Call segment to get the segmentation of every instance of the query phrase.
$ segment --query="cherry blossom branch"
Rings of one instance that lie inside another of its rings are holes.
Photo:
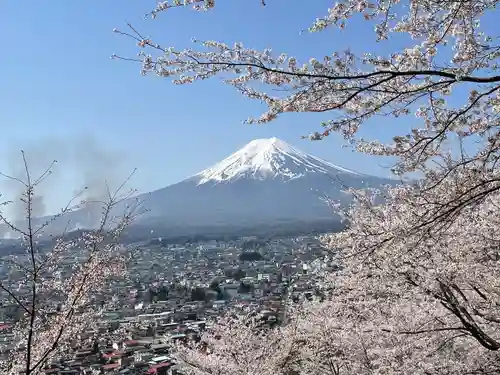
[[[479,76],[462,76],[455,73],[436,70],[412,70],[404,71],[380,70],[364,74],[344,75],[334,75],[314,73],[306,73],[276,69],[268,66],[263,63],[244,62],[240,63],[227,61],[222,62],[216,61],[202,61],[191,55],[181,52],[169,51],[173,54],[179,57],[185,56],[197,65],[212,68],[221,67],[223,71],[233,68],[255,68],[261,71],[298,78],[319,79],[323,79],[329,81],[350,81],[367,80],[371,78],[380,78],[380,82],[372,84],[372,87],[399,77],[408,77],[415,78],[422,76],[448,78],[453,82],[460,82],[479,83],[483,84],[500,82],[500,75],[487,76],[483,77]],[[163,48],[149,40],[139,40],[141,47],[151,47],[165,53],[169,50]],[[140,63],[144,63],[144,59],[128,58],[116,55],[111,56],[116,59]],[[154,61],[149,61],[150,64],[155,65],[160,69],[163,61],[161,59]],[[114,31],[119,34],[132,37],[130,34],[119,31]],[[182,66],[187,63],[180,60],[176,63]],[[228,51],[234,52],[234,50],[228,49]]]
[[[31,315],[31,311],[27,308],[25,304],[21,302],[17,296],[8,288],[5,287],[3,283],[0,283],[0,289],[4,290],[28,315]]]
[[[134,211],[139,207],[140,202],[135,205],[128,205],[122,217],[111,216],[112,212],[135,192],[122,195],[122,190],[134,174],[135,169],[113,193],[108,187],[108,201],[102,203],[104,207],[100,225],[96,230],[77,239],[65,240],[66,229],[61,238],[57,239],[51,251],[38,255],[38,242],[34,239],[42,234],[42,230],[56,219],[52,218],[34,227],[33,216],[33,199],[37,185],[51,173],[50,167],[37,179],[32,179],[24,153],[22,153],[25,170],[25,179],[2,175],[21,184],[25,191],[20,201],[25,205],[27,230],[21,230],[0,214],[0,218],[5,222],[10,229],[22,234],[29,258],[26,265],[12,261],[17,268],[26,270],[27,279],[23,282],[30,284],[29,307],[4,284],[0,284],[0,289],[4,290],[25,313],[14,325],[14,344],[25,349],[11,351],[9,360],[0,364],[4,374],[13,374],[23,370],[26,375],[38,374],[48,359],[64,350],[71,350],[68,346],[76,332],[94,324],[100,310],[88,302],[89,294],[99,293],[108,277],[124,275],[124,258],[119,254],[120,248],[119,242],[121,233],[135,217]],[[59,271],[64,265],[63,260],[73,251],[79,248],[89,255],[83,263],[77,265],[68,280],[63,280],[64,275]],[[61,299],[55,315],[47,302],[52,299]],[[60,217],[65,213],[75,208],[70,206],[75,197],[56,217]]]
[[[462,327],[443,327],[439,328],[434,328],[422,330],[408,331],[395,331],[383,328],[380,330],[384,332],[395,333],[405,335],[415,335],[429,333],[448,331],[464,331],[466,330]]]
[[[31,261],[31,267],[33,271],[31,278],[31,313],[29,317],[30,320],[28,330],[27,350],[26,359],[26,375],[30,375],[31,371],[30,366],[31,366],[32,344],[34,329],[34,325],[37,314],[36,306],[37,302],[37,294],[38,274],[36,270],[36,265],[34,237],[32,220],[33,218],[32,202],[34,185],[32,184],[31,177],[24,152],[22,152],[22,157],[26,175],[26,197],[27,209],[26,216],[28,223],[27,237],[28,241],[28,251]]]
[[[137,58],[113,57],[142,64],[142,74],[154,74],[182,85],[219,76],[246,98],[261,101],[266,107],[260,117],[247,119],[246,123],[267,123],[284,114],[302,112],[330,113],[332,118],[322,123],[321,131],[310,133],[308,139],[319,140],[338,132],[356,151],[371,155],[391,157],[397,159],[392,171],[397,177],[410,176],[412,182],[378,191],[351,191],[357,203],[340,210],[348,225],[342,232],[322,236],[323,243],[334,255],[339,268],[311,275],[330,291],[326,299],[292,309],[284,326],[280,327],[281,341],[272,341],[243,326],[222,321],[216,329],[221,339],[206,335],[214,350],[207,357],[187,348],[183,353],[201,367],[220,375],[239,373],[255,375],[298,373],[319,374],[329,371],[335,374],[355,375],[375,372],[387,374],[497,374],[499,360],[500,252],[499,210],[500,188],[500,91],[498,30],[484,19],[498,11],[498,0],[453,1],[415,0],[407,4],[377,0],[346,0],[337,2],[312,24],[308,31],[317,32],[333,27],[348,31],[352,17],[361,16],[374,31],[373,42],[389,40],[387,44],[373,43],[365,54],[355,54],[351,51],[325,51],[320,58],[312,58],[304,63],[287,54],[212,41],[194,41],[195,47],[182,50],[163,46],[128,24],[129,30],[115,32],[134,41],[140,49]],[[402,125],[388,142],[364,139],[360,134],[361,127],[377,125],[373,118]],[[198,10],[212,10],[217,2],[162,2],[151,15],[185,5],[195,5]],[[403,34],[403,46],[393,47],[391,36]],[[256,361],[247,361],[237,348],[251,352]],[[264,362],[263,355],[271,347],[274,358]],[[286,361],[291,352],[297,358],[291,364]],[[286,370],[276,363],[287,363]]]
[[[453,293],[452,288],[461,293],[459,289],[456,285],[449,286],[439,281],[441,291],[446,302],[444,306],[458,317],[464,327],[473,337],[477,339],[479,343],[489,350],[500,350],[500,343],[492,338],[483,331],[474,320],[467,310],[461,306],[457,298]]]
[[[134,39],[140,47],[144,48],[149,47],[164,53],[171,53],[179,58],[174,62],[180,65],[187,64],[180,59],[184,56],[193,61],[196,65],[212,67],[222,67],[225,72],[229,68],[256,68],[265,72],[301,78],[323,79],[335,81],[340,80],[365,80],[372,78],[390,79],[400,77],[411,77],[426,76],[448,78],[455,82],[486,83],[491,83],[500,82],[500,75],[484,76],[461,75],[456,73],[448,72],[441,70],[427,69],[399,71],[395,70],[385,70],[383,69],[372,72],[362,74],[342,75],[325,74],[276,69],[266,65],[261,60],[259,63],[253,62],[234,62],[229,60],[221,61],[215,60],[203,61],[199,59],[193,54],[189,54],[188,50],[181,52],[175,52],[168,48],[165,48],[140,34],[129,22],[127,26],[132,30],[133,34],[114,29],[115,33]],[[242,51],[232,49],[219,43],[216,45],[226,52],[240,53]],[[132,59],[113,55],[113,58],[143,63],[144,59]],[[164,60],[160,59],[153,63],[162,66]],[[202,44],[210,46],[212,42],[202,42]],[[256,56],[247,56],[253,60]],[[222,55],[217,57],[225,58]]]
[[[31,369],[32,372],[39,368],[56,349],[67,326],[75,312],[75,308],[84,295],[85,290],[87,286],[88,280],[91,275],[96,272],[94,267],[92,267],[92,263],[98,255],[100,251],[101,242],[97,241],[92,241],[90,254],[86,261],[80,266],[80,270],[84,270],[79,281],[68,290],[68,294],[73,296],[65,314],[63,321],[56,336],[49,347]],[[107,186],[109,198],[107,202],[103,202],[104,210],[99,228],[95,232],[94,237],[99,238],[106,235],[108,231],[106,227],[109,223],[110,219],[110,215],[114,207],[125,200],[129,199],[133,191],[123,196],[119,196],[124,187],[131,179],[135,172],[135,169],[113,193]],[[127,212],[120,223],[127,225],[131,221],[132,217]],[[122,228],[120,228],[114,240],[118,241]]]

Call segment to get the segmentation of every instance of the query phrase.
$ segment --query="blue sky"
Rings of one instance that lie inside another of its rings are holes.
[[[2,133],[0,148],[4,154],[0,161],[0,170],[9,171],[9,155],[16,149],[37,150],[33,163],[64,157],[63,148],[72,149],[83,137],[122,161],[117,165],[98,158],[94,167],[98,175],[110,170],[127,172],[139,168],[132,185],[142,191],[156,189],[190,176],[226,156],[253,139],[276,136],[305,150],[339,165],[370,174],[389,175],[388,168],[379,165],[385,161],[354,153],[342,147],[344,140],[334,136],[322,142],[301,141],[300,136],[319,129],[320,121],[329,117],[307,114],[289,114],[268,125],[243,125],[241,121],[250,116],[260,114],[263,108],[259,103],[249,101],[216,79],[189,86],[180,87],[153,76],[141,77],[139,65],[108,58],[113,52],[123,56],[133,56],[139,51],[131,40],[112,33],[113,28],[125,29],[127,22],[164,45],[171,45],[180,48],[190,45],[191,38],[220,40],[230,43],[240,40],[244,45],[260,48],[270,47],[306,59],[351,46],[357,50],[371,50],[373,46],[369,25],[365,23],[351,24],[346,32],[333,30],[319,34],[300,34],[315,18],[323,15],[332,1],[319,0],[283,7],[283,1],[269,1],[266,7],[260,6],[260,1],[219,1],[220,7],[209,13],[202,14],[186,9],[179,9],[163,14],[155,20],[144,20],[142,16],[154,6],[155,1],[92,0],[82,1],[53,0],[24,2],[8,1],[0,4],[0,31],[3,36],[0,98]],[[58,182],[48,189],[50,207],[56,207],[83,182],[79,167],[72,166],[57,175]],[[363,133],[370,138],[388,139],[394,129],[390,124],[379,124],[378,128],[370,128]]]

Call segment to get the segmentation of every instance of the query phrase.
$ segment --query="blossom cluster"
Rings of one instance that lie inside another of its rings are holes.
[[[110,281],[125,277],[128,256],[120,242],[120,237],[123,231],[137,215],[137,206],[125,210],[122,215],[116,216],[116,205],[129,197],[129,194],[122,195],[121,188],[109,196],[109,200],[103,204],[102,219],[99,226],[95,230],[85,231],[77,237],[64,233],[55,239],[42,235],[53,220],[60,220],[72,209],[64,210],[49,221],[36,225],[33,213],[33,200],[37,186],[41,179],[32,180],[26,165],[26,181],[16,180],[24,186],[25,190],[21,202],[25,205],[26,222],[19,226],[14,226],[4,214],[0,211],[0,221],[19,236],[25,247],[25,254],[15,255],[2,259],[9,265],[9,273],[17,277],[0,282],[1,296],[10,299],[18,308],[21,314],[13,324],[12,333],[13,347],[8,354],[7,359],[0,361],[0,373],[7,375],[16,375],[22,372],[28,375],[42,374],[47,363],[56,356],[68,356],[80,339],[83,333],[96,327],[107,303],[98,303],[96,299],[106,291]]]
[[[142,73],[172,79],[175,84],[185,84],[220,76],[244,96],[264,103],[268,109],[259,117],[247,119],[248,123],[267,123],[288,112],[321,112],[331,114],[331,119],[322,123],[323,129],[308,136],[313,140],[320,140],[335,132],[341,134],[361,153],[396,157],[393,173],[399,176],[417,172],[419,180],[406,185],[371,191],[351,191],[355,204],[341,212],[348,226],[344,232],[324,236],[323,240],[342,265],[342,272],[322,275],[330,298],[303,304],[290,315],[287,324],[263,335],[239,319],[221,321],[214,330],[206,334],[201,344],[179,350],[179,356],[193,374],[355,374],[487,374],[500,372],[499,261],[500,171],[498,165],[500,157],[500,90],[498,30],[480,22],[498,11],[498,0],[448,1],[420,0],[398,1],[374,0],[348,0],[336,2],[323,17],[314,21],[309,31],[318,32],[334,26],[349,32],[350,23],[359,16],[374,26],[373,40],[388,43],[395,34],[403,35],[406,46],[389,52],[357,54],[351,51],[325,51],[324,56],[303,61],[284,53],[248,48],[239,43],[193,40],[195,46],[185,49],[165,47],[131,27],[129,32],[115,31],[135,40],[140,48],[138,62],[142,64]],[[408,131],[401,131],[388,143],[359,138],[359,129],[371,124],[373,118],[405,122]],[[173,7],[164,2],[155,10],[156,14]]]
[[[462,1],[439,3],[429,0],[411,1],[407,3],[381,1],[349,0],[335,4],[325,17],[316,20],[310,28],[311,33],[335,26],[348,30],[348,22],[358,14],[362,14],[365,20],[375,24],[375,40],[386,40],[393,34],[407,34],[411,43],[406,48],[383,54],[369,53],[357,55],[350,51],[335,51],[303,62],[285,53],[275,53],[270,49],[258,50],[246,47],[238,41],[232,45],[216,41],[200,41],[194,38],[195,47],[182,50],[171,47],[165,47],[131,27],[129,32],[115,31],[135,39],[141,49],[138,60],[142,65],[142,74],[153,73],[160,77],[171,78],[175,84],[186,84],[219,76],[245,96],[266,103],[267,109],[259,118],[248,118],[247,123],[264,123],[274,120],[281,114],[291,112],[331,112],[333,119],[323,123],[324,130],[310,134],[310,139],[321,139],[335,132],[339,132],[356,146],[359,151],[375,154],[395,155],[407,159],[395,170],[400,173],[417,167],[410,161],[418,159],[421,163],[434,157],[451,132],[458,137],[483,136],[491,121],[495,122],[500,104],[498,90],[498,60],[500,56],[500,46],[496,43],[498,36],[488,34],[488,30],[479,23],[485,13],[494,11],[497,1]],[[393,144],[385,145],[356,138],[359,127],[373,117],[394,118],[404,117],[414,130],[395,139]],[[204,4],[207,9],[213,8],[216,3],[199,1],[169,2],[159,2],[154,12],[158,13],[171,8],[195,3]],[[471,93],[464,103],[454,99],[455,106],[450,104],[451,95],[465,88]],[[266,92],[266,87],[279,89]]]

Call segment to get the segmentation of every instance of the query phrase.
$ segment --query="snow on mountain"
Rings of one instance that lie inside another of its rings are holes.
[[[286,181],[302,177],[309,173],[321,173],[326,174],[349,173],[355,175],[360,175],[357,173],[335,165],[303,152],[281,140],[274,137],[267,139],[257,139],[252,141],[236,152],[220,162],[196,175],[200,179],[198,184],[203,184],[211,182],[229,182],[244,178],[252,178],[260,180],[279,178]]]
[[[338,201],[343,204],[350,204],[352,198],[345,191],[346,187],[362,188],[370,186],[376,187],[385,184],[394,182],[390,180],[361,174],[341,167],[308,154],[276,138],[254,140],[225,159],[191,177],[177,183],[138,197],[144,201],[144,206],[148,211],[135,222],[144,228],[162,228],[172,233],[179,233],[193,227],[192,233],[198,233],[196,228],[216,227],[220,228],[254,226],[288,222],[314,222],[318,220],[331,220],[335,217],[330,208],[325,202],[325,197]],[[54,223],[57,232],[67,226],[68,219],[84,228],[95,228],[93,216],[83,208]]]
[[[288,221],[309,221],[331,219],[335,216],[325,201],[326,197],[348,205],[352,198],[345,191],[346,187],[360,188],[385,184],[388,180],[361,174],[333,164],[306,153],[276,138],[254,140],[220,162],[181,182],[153,192],[146,199],[150,211],[146,217],[147,222],[156,221],[164,224],[201,226],[212,225],[250,225]]]

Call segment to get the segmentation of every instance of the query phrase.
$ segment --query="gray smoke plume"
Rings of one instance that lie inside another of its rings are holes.
[[[52,173],[36,187],[32,207],[32,213],[34,217],[41,217],[55,212],[47,212],[45,197],[49,195],[54,184],[60,183],[65,171],[70,170],[75,174],[78,179],[72,186],[68,186],[68,191],[77,191],[82,192],[77,201],[82,200],[86,201],[84,210],[88,213],[86,218],[76,220],[85,227],[92,228],[99,224],[102,210],[102,204],[96,203],[108,200],[108,187],[112,191],[120,185],[126,177],[125,158],[124,154],[111,150],[91,136],[81,136],[70,139],[45,138],[28,144],[21,144],[13,145],[7,153],[8,170],[3,172],[7,175],[12,176],[13,179],[4,178],[0,186],[5,197],[14,202],[5,207],[5,213],[10,221],[21,228],[25,228],[27,210],[26,206],[21,200],[24,193],[24,187],[16,179],[26,181],[26,172],[20,149],[24,150],[31,177],[34,180],[44,173],[54,160],[58,162],[51,168]],[[61,202],[61,206],[65,206],[66,202]]]
[[[87,227],[93,228],[99,225],[101,220],[103,205],[109,198],[109,194],[114,192],[123,182],[126,177],[125,164],[125,155],[117,152],[111,152],[107,149],[103,147],[92,137],[79,137],[75,145],[72,149],[73,153],[72,155],[73,165],[77,168],[82,180],[84,189],[83,196],[87,218],[83,224]]]
[[[60,156],[58,150],[62,149],[62,142],[54,139],[49,139],[28,145],[24,150],[24,154],[28,168],[31,181],[33,183],[38,179],[52,166],[51,173],[36,186],[32,200],[32,216],[39,217],[44,215],[46,211],[46,207],[44,197],[50,187],[50,180],[57,180],[58,168],[53,163]],[[26,199],[26,189],[22,182],[27,183],[28,179],[26,168],[21,151],[21,147],[15,149],[13,147],[7,151],[6,159],[8,163],[8,169],[5,173],[8,177],[3,178],[1,187],[7,199],[13,202],[6,207],[5,214],[11,223],[23,230],[26,229],[27,210]]]

